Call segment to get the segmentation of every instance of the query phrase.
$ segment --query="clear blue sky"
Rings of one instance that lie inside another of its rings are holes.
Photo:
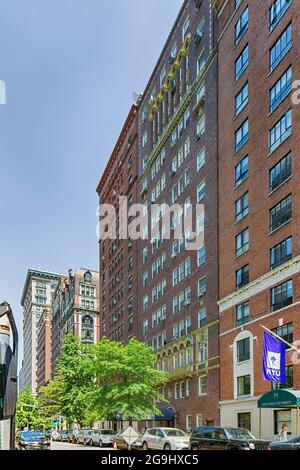
[[[183,0],[0,0],[0,79],[7,83],[7,104],[0,106],[0,214],[1,218],[0,247],[0,300],[5,299],[11,303],[21,328],[22,311],[19,304],[27,267],[41,268],[63,273],[75,266],[98,268],[98,246],[95,232],[97,199],[95,191],[97,184],[132,102],[132,93],[142,91],[145,86],[179,10]]]

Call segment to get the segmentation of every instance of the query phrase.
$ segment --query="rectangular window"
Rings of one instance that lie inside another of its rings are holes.
[[[240,92],[236,95],[235,100],[235,111],[236,117],[238,116],[247,105],[249,100],[249,88],[248,81],[243,87]]]
[[[292,423],[291,410],[289,409],[287,410],[275,410],[274,413],[274,435],[278,435],[280,431],[283,424],[286,424],[288,428],[288,434],[291,434],[292,430]]]
[[[289,221],[292,217],[292,197],[290,194],[288,197],[283,200],[270,210],[270,232],[272,232],[280,227]]]
[[[198,187],[197,190],[197,202],[198,204],[204,199],[206,190],[205,181],[202,181]]]
[[[292,304],[293,302],[293,285],[292,280],[290,280],[276,287],[271,289],[271,307],[272,311],[276,311]]]
[[[274,191],[276,189],[280,186],[292,176],[292,155],[293,154],[289,153],[272,168],[269,173],[270,188],[270,192]]]
[[[248,429],[250,432],[251,430],[251,413],[249,412],[238,413],[238,417],[237,424],[239,428]]]
[[[269,19],[270,31],[272,31],[278,23],[285,13],[291,4],[293,0],[275,0],[271,6],[269,10]]]
[[[283,339],[290,344],[292,344],[294,340],[294,334],[293,327],[293,323],[289,323],[274,329],[272,331],[277,335]],[[288,347],[286,344],[286,348],[288,349]]]
[[[238,397],[250,395],[251,393],[251,380],[250,375],[246,375],[246,376],[239,377],[237,380],[237,393]]]
[[[280,78],[270,90],[270,112],[273,112],[279,105],[288,95],[292,90],[292,65],[288,69]]]
[[[249,136],[249,124],[248,119],[247,119],[236,132],[235,135],[235,151],[237,152],[245,145],[248,140]]]
[[[245,194],[238,199],[235,203],[235,216],[236,222],[238,222],[244,218],[249,212],[249,208],[248,193],[247,191]]]
[[[285,263],[292,259],[292,237],[290,237],[277,245],[270,250],[270,266],[271,270],[275,269]]]
[[[247,265],[243,267],[236,271],[236,289],[238,290],[242,288],[249,283],[249,265]]]
[[[205,132],[205,116],[204,113],[197,124],[197,139],[200,139],[201,137]]]
[[[250,339],[249,337],[245,339],[237,342],[237,362],[239,363],[244,362],[250,360]]]
[[[278,388],[281,389],[289,389],[293,388],[293,366],[289,366],[287,367],[286,368],[286,382],[278,384]],[[276,383],[273,383],[273,387],[275,384]]]
[[[241,184],[248,178],[249,174],[249,165],[248,161],[249,161],[248,155],[242,159],[235,168],[235,186],[237,187]]]
[[[204,71],[206,62],[206,56],[205,51],[202,51],[202,52],[197,61],[197,73],[198,75],[202,73]]]
[[[249,322],[250,320],[250,309],[249,302],[244,302],[246,303],[241,304],[236,307],[236,326],[241,326]]]
[[[206,153],[205,148],[200,151],[200,152],[197,156],[197,172],[198,172],[204,167],[206,158]]]
[[[189,31],[190,22],[188,17],[184,24],[182,30],[182,34],[183,40],[185,39]]]
[[[269,132],[269,153],[273,152],[291,135],[292,131],[292,111],[290,108],[285,114],[276,124]]]
[[[204,309],[201,309],[198,313],[198,327],[201,328],[205,326],[206,326],[207,315],[205,307]]]
[[[187,415],[186,418],[186,433],[191,433],[193,428],[192,423],[192,417],[191,415]]]
[[[247,45],[242,52],[238,58],[235,63],[235,79],[236,81],[239,80],[248,67],[249,63],[249,46]]]
[[[185,397],[185,382],[181,382],[180,385],[180,397],[181,399]]]
[[[208,390],[207,375],[204,375],[199,377],[199,395],[203,395],[207,394]]]
[[[248,28],[249,18],[249,8],[247,7],[240,16],[235,26],[235,43],[238,44],[246,32]]]
[[[248,228],[240,232],[236,237],[236,257],[240,256],[244,253],[249,250],[249,230]]]
[[[203,297],[206,293],[206,278],[203,278],[198,281],[198,295],[199,297]]]
[[[203,266],[206,262],[206,248],[204,244],[203,246],[198,249],[197,256],[197,265],[198,267]]]
[[[292,47],[292,25],[290,24],[284,31],[271,49],[270,52],[270,72],[272,72],[277,66]]]

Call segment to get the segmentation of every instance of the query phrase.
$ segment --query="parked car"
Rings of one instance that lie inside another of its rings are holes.
[[[91,435],[90,438],[89,442],[86,442],[89,444],[93,446],[94,445],[101,447],[104,445],[108,445],[111,446],[113,445],[113,441],[117,433],[113,430],[94,430]]]
[[[78,428],[71,430],[69,433],[69,443],[75,443],[73,444],[77,443],[77,438],[80,430]]]
[[[265,440],[257,439],[253,436],[249,430],[242,428],[236,428],[208,427],[202,426],[204,427],[197,427],[193,432],[190,439],[190,450],[267,450],[270,442]]]
[[[59,433],[59,435],[57,439],[56,440],[60,442],[69,442],[69,431],[65,430],[61,430]]]
[[[181,430],[176,428],[165,428],[161,427],[159,428],[151,428],[147,430],[143,436],[142,443],[143,450],[151,449],[156,450],[181,450],[189,448],[189,438],[187,434]]]
[[[277,441],[270,443],[269,448],[271,450],[299,450],[300,452],[300,436],[298,436],[283,442],[281,441]]]
[[[20,432],[17,438],[17,449],[20,450],[50,450],[50,439],[45,436],[42,432],[38,432],[33,431],[29,432]]]
[[[94,431],[95,430],[89,429],[85,429],[83,430],[79,430],[79,431],[76,438],[76,443],[78,444],[82,444],[86,445],[90,442],[91,436]]]
[[[119,433],[114,437],[113,442],[113,446],[117,446],[115,447],[119,450],[128,450],[129,448],[128,444],[127,443],[121,435],[123,433]],[[131,450],[142,450],[142,437],[143,437],[141,433],[138,433],[138,437],[136,441],[131,445]]]

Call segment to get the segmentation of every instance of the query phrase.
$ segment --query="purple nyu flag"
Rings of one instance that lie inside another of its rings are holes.
[[[264,380],[279,383],[286,383],[286,351],[285,344],[270,334],[264,331],[264,338],[263,361],[263,376]]]

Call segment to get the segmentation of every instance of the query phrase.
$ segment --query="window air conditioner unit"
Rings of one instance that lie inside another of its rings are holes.
[[[177,254],[176,253],[172,253],[171,257],[173,258],[171,259],[175,259],[177,256]]]
[[[206,293],[205,292],[201,292],[198,294],[199,298],[203,298],[204,297]]]
[[[191,304],[191,300],[189,299],[187,300],[186,300],[184,304],[186,305],[184,306],[189,306]]]

